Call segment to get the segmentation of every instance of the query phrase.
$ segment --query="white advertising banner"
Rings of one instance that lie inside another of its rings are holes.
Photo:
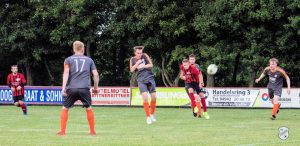
[[[281,104],[281,107],[294,108],[300,108],[300,90],[299,88],[293,89],[292,87],[290,95],[288,93],[287,95],[287,90],[286,88],[282,90],[282,94],[280,99],[279,100]],[[268,90],[266,89],[260,89],[259,95],[258,96],[254,105],[254,107],[272,107],[272,104],[270,98],[269,100]]]
[[[207,103],[208,107],[251,107],[253,106],[257,96],[259,93],[259,89],[255,89],[237,88],[208,88],[207,91],[208,91],[207,96]]]
[[[92,98],[92,105],[130,105],[131,92],[131,88],[127,87],[98,87],[100,88],[100,92],[96,94],[94,93],[91,94]],[[83,104],[79,101],[78,100],[75,104],[79,105]]]

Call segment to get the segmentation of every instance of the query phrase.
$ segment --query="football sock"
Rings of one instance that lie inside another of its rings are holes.
[[[21,104],[20,105],[20,106],[24,114],[28,113],[27,112],[26,109],[26,105],[23,103]]]
[[[144,109],[147,117],[151,116],[150,115],[149,108],[149,103],[148,102],[144,102],[143,106],[144,104]]]
[[[94,114],[92,109],[87,109],[86,111],[88,123],[89,123],[90,131],[91,132],[95,132],[94,127]]]
[[[196,102],[197,107],[198,109],[197,113],[197,117],[199,117],[201,114],[201,106],[200,102]]]
[[[61,132],[65,133],[66,129],[67,122],[68,118],[68,110],[66,109],[62,109],[61,112]]]
[[[189,93],[189,98],[190,96],[192,110],[194,110],[195,106],[196,108],[195,96],[194,98],[194,93]]]
[[[205,98],[201,98],[201,102],[203,109],[204,112],[208,111],[207,110],[206,102]]]
[[[276,115],[279,108],[279,104],[277,103],[278,104],[274,104],[273,107],[272,111],[272,115]]]
[[[156,101],[151,101],[150,106],[151,107],[150,112],[152,116],[155,112],[156,105]]]

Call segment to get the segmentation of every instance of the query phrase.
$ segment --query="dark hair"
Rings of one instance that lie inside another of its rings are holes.
[[[189,60],[187,59],[183,59],[182,63],[189,63]]]
[[[134,49],[134,51],[139,50],[143,50],[144,48],[144,46],[135,46]]]

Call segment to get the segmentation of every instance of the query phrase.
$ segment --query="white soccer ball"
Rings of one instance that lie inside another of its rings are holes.
[[[212,75],[216,74],[217,70],[218,70],[218,66],[214,64],[210,64],[207,68],[207,74]]]

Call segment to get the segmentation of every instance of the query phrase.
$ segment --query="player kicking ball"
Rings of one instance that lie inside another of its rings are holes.
[[[90,135],[96,135],[94,127],[94,115],[93,111],[91,107],[92,103],[90,89],[90,75],[92,70],[94,84],[94,88],[91,90],[95,93],[99,92],[98,86],[99,80],[99,76],[94,61],[90,58],[84,55],[85,48],[83,43],[79,41],[75,41],[73,44],[73,48],[74,54],[66,59],[64,63],[64,68],[62,88],[62,92],[63,96],[65,96],[61,113],[61,127],[60,132],[56,133],[59,135],[65,135],[66,131],[66,127],[68,118],[68,112],[69,108],[73,107],[74,103],[79,99],[82,103],[84,108],[86,108],[86,114],[90,129]]]
[[[271,58],[269,61],[269,66],[265,68],[263,72],[259,78],[254,81],[257,83],[267,75],[268,77],[269,75],[269,81],[267,86],[268,90],[269,98],[271,99],[273,106],[271,118],[273,120],[275,120],[280,108],[279,98],[281,97],[283,84],[283,76],[286,80],[288,89],[287,88],[287,93],[290,94],[290,79],[289,77],[283,69],[277,66],[278,64],[278,60],[275,58]]]
[[[192,98],[190,99],[195,99],[194,95],[194,91],[201,97],[199,98],[204,98],[204,94],[202,93],[203,83],[203,79],[202,82],[199,78],[200,73],[201,74],[194,66],[189,63],[189,60],[185,59],[182,61],[182,65],[180,65],[180,71],[181,69],[180,75],[180,79],[184,80],[186,85],[186,88],[188,88],[189,96]],[[199,100],[196,100],[196,105],[198,109],[196,116],[197,117],[201,117],[201,105]],[[193,108],[192,110],[194,110]]]
[[[194,54],[190,54],[189,57],[189,61],[190,65],[196,68],[200,73],[199,75],[199,79],[201,84],[202,85],[201,90],[202,93],[204,93],[203,89],[204,85],[203,76],[201,71],[200,71],[200,67],[199,64],[196,63],[196,56]],[[196,93],[196,96],[194,93],[194,97],[198,97],[195,99],[198,100],[200,100],[203,111],[203,115],[206,119],[210,119],[209,114],[208,116],[207,109],[206,100],[204,95],[199,99],[199,97]],[[186,90],[188,90],[187,87]],[[195,94],[195,91],[194,92]],[[195,114],[194,115],[195,117]]]
[[[153,64],[151,58],[145,53],[143,53],[144,46],[137,46],[135,47],[134,48],[134,52],[135,56],[130,59],[130,71],[132,72],[136,72],[137,74],[137,80],[140,91],[141,94],[143,98],[143,102],[144,110],[146,114],[146,122],[147,124],[151,124],[156,121],[156,119],[154,115],[155,114],[156,102],[156,84],[154,79],[154,75],[152,71]],[[150,93],[151,98],[150,109],[149,108],[148,97],[148,93]]]
[[[14,105],[18,107],[21,107],[22,110],[24,115],[27,115],[27,106],[24,102],[24,87],[26,83],[26,80],[23,74],[22,73],[18,73],[18,66],[16,65],[12,65],[11,68],[12,73],[9,74],[7,78],[7,84],[10,88],[13,94]]]

